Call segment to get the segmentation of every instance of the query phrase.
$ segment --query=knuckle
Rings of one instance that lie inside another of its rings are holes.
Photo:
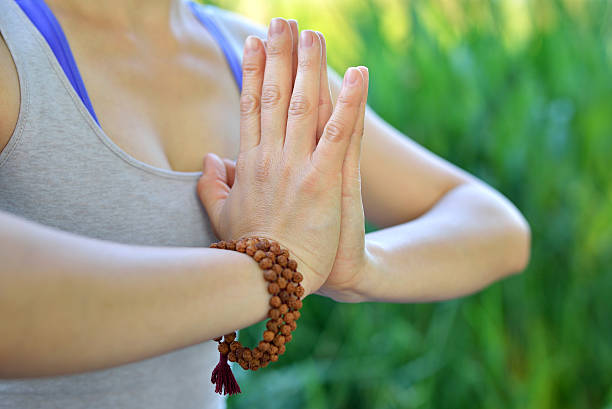
[[[302,55],[298,60],[298,68],[302,71],[308,71],[314,68],[315,64],[315,60],[314,57],[307,54],[308,55]]]
[[[312,110],[312,105],[307,97],[302,93],[296,93],[294,92],[291,99],[289,109],[289,115],[296,117],[303,117],[308,115]]]
[[[268,84],[263,87],[261,99],[262,106],[267,107],[271,107],[275,106],[279,104],[282,98],[280,87],[276,84]]]
[[[341,139],[341,138],[345,132],[344,124],[336,119],[331,119],[325,127],[325,133],[330,140],[335,141]]]
[[[242,68],[244,76],[249,77],[253,77],[261,74],[262,68],[260,64],[253,62],[244,61],[243,63],[243,67]]]
[[[255,113],[259,111],[260,103],[260,99],[256,95],[252,94],[244,93],[240,98],[240,112],[242,115]]]
[[[290,48],[283,42],[279,42],[273,41],[268,43],[266,51],[266,56],[273,59],[286,56],[290,53]]]
[[[268,181],[271,171],[273,164],[273,155],[264,152],[259,155],[256,165],[254,169],[254,179],[257,184],[264,184]]]
[[[359,106],[361,101],[354,95],[340,94],[337,99],[338,103],[339,104],[345,106],[345,107],[354,108]]]

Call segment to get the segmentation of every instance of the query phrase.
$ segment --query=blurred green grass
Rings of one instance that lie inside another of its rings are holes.
[[[258,372],[235,371],[244,393],[228,400],[229,408],[577,408],[612,408],[612,99],[612,5],[610,1],[413,1],[381,0],[307,1],[272,0],[265,2],[218,0],[213,3],[240,12],[266,25],[273,16],[299,19],[300,27],[320,30],[327,36],[329,64],[341,74],[349,65],[368,65],[371,75],[369,105],[389,123],[432,151],[480,177],[510,198],[528,218],[533,232],[532,260],[526,272],[499,282],[478,294],[452,301],[420,305],[340,304],[318,296],[308,297],[294,339],[282,360]],[[264,327],[260,324],[241,331],[241,338],[254,345]]]

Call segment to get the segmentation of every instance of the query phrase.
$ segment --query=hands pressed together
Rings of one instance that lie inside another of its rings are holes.
[[[243,61],[243,86],[240,102],[240,151],[236,162],[209,153],[204,160],[204,172],[198,183],[198,192],[216,234],[222,240],[237,239],[242,236],[255,235],[276,240],[289,249],[303,275],[306,294],[317,292],[332,297],[338,292],[350,290],[360,278],[365,264],[365,240],[363,207],[361,197],[360,158],[369,75],[366,67],[351,67],[345,72],[341,93],[333,105],[328,82],[325,40],[321,33],[309,30],[299,32],[296,20],[272,19],[266,41],[251,35],[245,41]]]

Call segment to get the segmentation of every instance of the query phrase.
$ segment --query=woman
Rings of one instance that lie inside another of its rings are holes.
[[[307,294],[318,293],[342,302],[419,302],[448,299],[471,293],[505,276],[523,270],[529,258],[529,228],[521,215],[504,197],[480,181],[420,147],[366,109],[369,74],[365,67],[350,67],[343,80],[327,68],[324,36],[317,32],[298,29],[296,21],[274,18],[268,31],[233,13],[180,0],[83,2],[71,0],[33,0],[0,0],[0,89],[3,95],[0,105],[0,281],[0,408],[93,407],[204,408],[224,406],[209,380],[218,355],[212,338],[265,319],[268,298],[258,265],[243,253],[207,248],[214,241],[256,234],[279,240],[297,259]],[[382,229],[364,236],[364,216]]]

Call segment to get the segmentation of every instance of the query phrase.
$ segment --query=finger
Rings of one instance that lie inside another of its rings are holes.
[[[298,24],[296,20],[290,19],[288,21],[291,27],[292,37],[292,74],[293,72],[292,79],[292,88],[295,81],[297,71],[298,55],[299,33]]]
[[[233,185],[235,180],[235,172],[236,162],[230,159],[224,157],[223,162],[224,162],[227,176],[227,183],[230,188],[234,186]]]
[[[358,175],[360,164],[361,149],[364,131],[365,112],[366,108],[369,82],[369,75],[368,68],[364,66],[360,66],[358,67],[364,79],[363,90],[363,94],[359,109],[359,115],[355,124],[345,158],[343,169],[343,174],[350,178],[354,178]]]
[[[363,91],[363,77],[360,70],[355,67],[351,67],[346,71],[343,82],[342,88],[338,97],[337,102],[330,119],[325,126],[321,139],[314,152],[312,158],[312,165],[322,173],[332,174],[341,172],[346,153],[359,113]]]
[[[260,142],[260,137],[261,131],[260,126],[261,122],[260,115],[261,94],[263,79],[263,74],[265,66],[265,55],[263,45],[260,39],[254,36],[248,36],[245,42],[243,57],[242,71],[243,85],[240,98],[240,153],[257,146]]]
[[[319,37],[312,30],[303,30],[301,34],[298,55],[298,66],[296,79],[289,107],[287,121],[287,130],[284,151],[289,159],[296,158],[300,156],[305,157],[311,154],[314,149],[316,138],[317,110],[319,98],[321,62],[321,47]]]
[[[227,175],[225,165],[221,159],[215,153],[209,153],[204,158],[203,162],[204,166],[203,173],[197,184],[197,191],[200,199],[210,219],[213,226],[217,226],[221,209],[229,194],[230,189],[227,183]]]
[[[323,132],[325,125],[330,118],[333,110],[333,106],[332,101],[328,78],[326,52],[326,43],[323,34],[317,31],[321,44],[321,54],[322,58],[321,67],[321,79],[319,95],[318,121],[315,144],[318,144],[320,138]]]
[[[286,129],[287,112],[291,93],[291,49],[292,43],[290,26],[286,20],[281,18],[274,18],[270,25],[267,42],[267,52],[261,98],[261,137],[260,144],[268,146],[282,146]]]

